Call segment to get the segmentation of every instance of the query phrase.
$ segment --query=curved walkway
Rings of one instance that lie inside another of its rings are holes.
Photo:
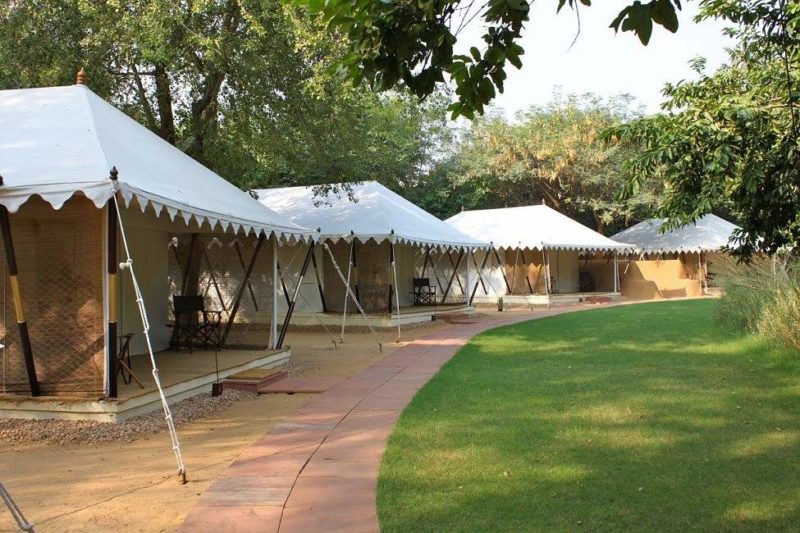
[[[486,330],[500,326],[581,309],[584,305],[534,312],[512,312],[485,318],[473,324],[460,324],[438,330],[414,340],[356,375],[346,379],[309,401],[249,448],[211,485],[188,515],[182,527],[183,531],[349,531],[379,531],[376,497],[378,472],[388,437],[401,412],[421,387],[472,337]]]

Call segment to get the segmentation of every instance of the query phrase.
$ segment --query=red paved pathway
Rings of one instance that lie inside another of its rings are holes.
[[[188,515],[182,527],[182,531],[279,531],[283,532],[330,531],[377,531],[376,491],[379,468],[388,437],[402,410],[417,392],[470,338],[483,331],[502,325],[580,309],[573,307],[535,312],[515,312],[483,319],[475,324],[460,324],[438,330],[413,341],[354,376],[338,383],[305,404],[248,449],[211,485]]]

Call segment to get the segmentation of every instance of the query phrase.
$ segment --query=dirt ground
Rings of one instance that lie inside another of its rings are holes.
[[[28,520],[34,523],[38,531],[171,531],[181,524],[187,513],[210,483],[250,444],[267,432],[274,424],[306,402],[309,395],[261,395],[255,400],[239,402],[222,411],[181,427],[179,431],[189,482],[185,485],[180,484],[167,432],[129,443],[53,446],[0,444],[0,480],[9,490]],[[369,332],[347,333],[344,344],[335,350],[328,336],[321,332],[290,332],[287,342],[291,345],[293,360],[304,363],[303,375],[348,376],[358,372],[402,345],[392,341],[393,334],[381,331],[384,352],[379,354],[375,338]],[[9,512],[0,503],[0,531],[15,531],[15,523]],[[403,336],[406,342],[445,323],[406,330]]]

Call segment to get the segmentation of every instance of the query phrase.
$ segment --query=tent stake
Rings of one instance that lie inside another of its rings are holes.
[[[285,338],[296,303],[298,295],[301,289],[303,279],[313,256],[314,248],[314,241],[311,240],[308,251],[304,260],[297,283],[294,290],[293,295],[278,338],[277,345],[277,349],[281,349]]]
[[[40,395],[40,390],[35,367],[29,333],[25,317],[23,303],[18,278],[17,263],[10,225],[9,213],[5,206],[0,205],[0,223],[5,249],[12,294],[19,331],[20,339],[31,396],[36,397]]]
[[[266,235],[262,229],[259,235],[256,245],[245,273],[244,279],[238,291],[227,322],[220,344],[224,345],[230,332],[240,305],[241,301],[246,285],[249,280],[257,258],[266,236]]]

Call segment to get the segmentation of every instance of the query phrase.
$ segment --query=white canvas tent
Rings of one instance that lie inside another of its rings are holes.
[[[610,237],[615,241],[634,246],[637,253],[674,253],[687,252],[691,253],[710,252],[717,252],[729,244],[735,232],[739,227],[713,214],[707,214],[702,217],[692,224],[687,224],[669,231],[661,232],[661,228],[667,219],[652,219],[641,222]]]
[[[707,214],[692,224],[687,224],[666,232],[660,231],[666,219],[652,219],[641,222],[611,237],[615,241],[631,245],[632,249],[628,262],[623,270],[623,293],[633,298],[642,299],[694,296],[705,294],[709,291],[710,266],[724,246],[735,246],[734,236],[739,227],[713,214]]]
[[[342,302],[341,309],[346,316],[347,286],[352,286],[357,301],[369,311],[388,311],[394,307],[396,325],[401,324],[400,308],[416,304],[412,280],[439,276],[436,299],[432,304],[441,305],[453,297],[457,290],[465,304],[469,292],[459,273],[470,264],[463,259],[477,249],[488,248],[486,241],[465,235],[377,182],[371,181],[351,185],[349,190],[316,194],[314,187],[296,187],[256,190],[256,194],[262,203],[278,213],[305,227],[319,228],[319,239],[329,245],[331,261],[317,261],[323,271],[324,289],[329,310],[339,311],[335,304]],[[347,265],[344,284],[339,279],[336,265]],[[327,186],[323,189],[330,191],[333,186]]]
[[[118,286],[117,271],[130,249],[149,310],[153,348],[164,348],[169,339],[167,327],[169,243],[175,235],[226,236],[276,248],[279,243],[311,242],[312,233],[270,210],[100,98],[80,82],[74,86],[0,91],[0,176],[0,210],[6,258],[8,297],[3,303],[9,319],[16,314],[19,328],[3,321],[4,368],[14,368],[15,375],[4,373],[3,391],[75,395],[116,396],[117,323],[120,317],[137,314],[141,296],[126,275]],[[277,341],[275,308],[270,343]]]
[[[545,205],[532,205],[519,207],[464,211],[445,221],[464,233],[491,241],[497,252],[483,257],[484,264],[494,263],[485,279],[480,279],[483,292],[475,301],[494,301],[501,296],[508,302],[516,297],[528,303],[549,303],[562,294],[562,300],[569,301],[583,296],[565,296],[599,291],[582,288],[581,262],[586,268],[590,256],[606,255],[613,268],[606,292],[616,294],[618,290],[616,271],[617,254],[630,246],[611,240]],[[592,280],[599,285],[600,280]]]

